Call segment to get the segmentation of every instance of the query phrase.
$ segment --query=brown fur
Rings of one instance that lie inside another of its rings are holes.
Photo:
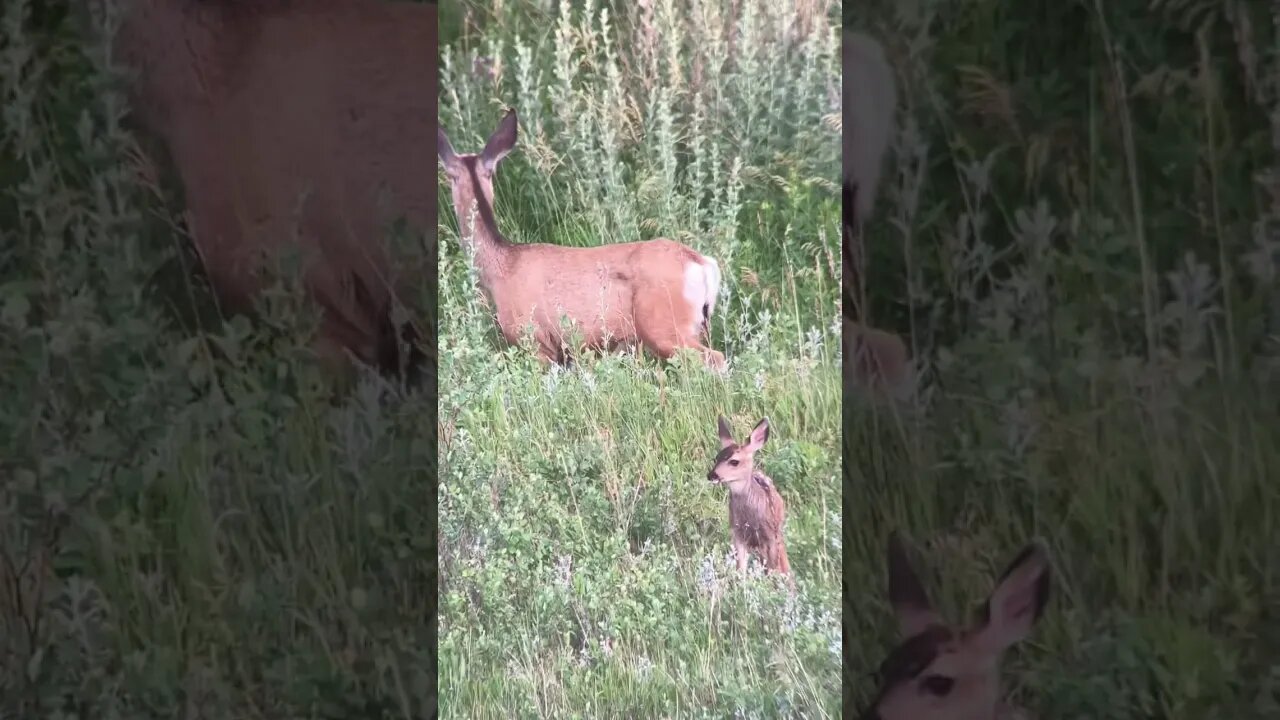
[[[578,248],[539,243],[513,244],[500,233],[494,213],[493,179],[499,162],[515,145],[517,123],[514,111],[505,116],[481,154],[456,155],[442,129],[438,132],[439,155],[447,174],[462,237],[471,243],[480,284],[496,310],[497,323],[505,340],[515,344],[531,325],[540,356],[549,362],[566,362],[567,341],[559,317],[567,316],[582,337],[584,347],[609,350],[639,344],[664,360],[683,347],[696,349],[710,367],[724,368],[724,356],[703,344],[719,285],[719,268],[714,261],[679,243],[663,239]],[[691,265],[714,279],[699,302],[691,302],[685,297],[686,271]]]
[[[888,543],[889,600],[895,612],[904,641],[888,655],[878,671],[880,686],[872,705],[860,715],[865,720],[1030,720],[1025,710],[1000,699],[999,659],[1008,647],[1026,637],[1042,615],[1049,597],[1050,579],[1048,552],[1039,542],[1028,545],[1007,568],[970,626],[961,628],[947,626],[933,608],[927,594],[909,560],[902,539],[894,533]]]
[[[880,44],[858,32],[845,31],[843,42],[845,124],[844,135],[845,174],[844,191],[845,242],[843,248],[843,344],[846,380],[852,385],[886,392],[891,396],[901,398],[912,392],[910,365],[906,346],[900,337],[865,325],[862,320],[862,268],[861,224],[870,217],[881,173],[881,167],[892,129],[897,89]]]
[[[860,386],[881,388],[891,396],[902,397],[909,393],[912,381],[907,348],[900,337],[891,333],[854,322],[845,317],[843,321],[845,352],[845,362]]]
[[[771,479],[754,466],[754,456],[769,436],[768,418],[761,420],[745,443],[734,443],[727,421],[722,417],[718,421],[721,448],[708,475],[708,481],[726,486],[729,490],[729,515],[732,538],[739,571],[745,570],[749,554],[754,554],[767,569],[783,574],[794,589],[794,579],[791,573],[784,540],[785,504]]]
[[[244,3],[231,0],[137,0],[131,3],[116,39],[117,59],[136,74],[130,97],[138,120],[165,143],[183,184],[195,244],[220,304],[229,311],[248,311],[260,287],[265,257],[293,242],[303,250],[305,286],[324,311],[318,349],[332,361],[348,352],[388,373],[405,369],[413,382],[423,359],[412,324],[393,329],[390,314],[397,287],[407,282],[434,282],[434,260],[416,274],[391,261],[382,238],[391,222],[403,218],[434,241],[435,192],[426,179],[434,120],[435,6],[367,0]],[[397,351],[406,337],[411,345],[407,369]]]

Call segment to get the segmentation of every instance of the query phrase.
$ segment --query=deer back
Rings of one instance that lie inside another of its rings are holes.
[[[695,328],[705,321],[703,307],[707,293],[704,287],[686,288],[692,281],[690,268],[701,269],[706,259],[688,247],[665,238],[584,248],[563,247],[547,244],[513,245],[515,256],[508,273],[493,287],[497,306],[511,308],[510,315],[499,320],[503,326],[533,320],[537,326],[557,327],[560,314],[576,319],[590,342],[603,335],[624,340],[636,334],[636,325],[674,323]]]

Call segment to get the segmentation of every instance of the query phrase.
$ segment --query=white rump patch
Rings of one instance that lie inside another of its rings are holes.
[[[700,334],[704,328],[704,312],[708,318],[714,309],[720,281],[720,271],[715,261],[704,257],[701,261],[687,264],[684,270],[682,295],[688,303],[694,315],[692,329],[695,336]]]
[[[705,269],[705,275],[707,291],[707,309],[706,313],[708,321],[714,312],[720,290],[721,274],[717,261],[709,257],[703,256],[703,265]]]
[[[897,100],[897,92],[892,69],[888,63],[882,46],[875,40],[857,32],[846,30],[843,37],[842,57],[844,74],[842,99],[843,105],[843,167],[846,183],[851,182],[857,189],[855,216],[861,220],[870,216],[881,174],[883,156],[892,139],[894,114]]]

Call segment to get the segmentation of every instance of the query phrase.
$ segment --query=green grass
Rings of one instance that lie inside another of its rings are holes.
[[[995,575],[1030,536],[1042,536],[1054,553],[1054,592],[1045,620],[1004,662],[1005,689],[1044,718],[1265,718],[1280,713],[1280,568],[1274,548],[1280,546],[1280,391],[1276,177],[1258,174],[1276,168],[1280,70],[1274,21],[1260,5],[1159,2],[1029,4],[939,2],[914,19],[871,3],[845,19],[884,38],[907,90],[900,118],[915,128],[899,137],[893,178],[869,232],[868,288],[876,324],[906,334],[918,352],[928,389],[912,412],[899,418],[852,399],[846,403],[845,563],[848,701],[859,706],[873,690],[866,675],[897,640],[884,598],[884,553],[888,528],[902,528],[925,552],[925,577],[951,619],[984,598]],[[1128,90],[1121,103],[1116,88],[1117,67]]]
[[[808,44],[775,62],[780,43],[763,17],[741,19],[736,62],[719,66],[705,57],[725,35],[694,44],[699,21],[682,3],[661,4],[650,20],[626,3],[598,3],[588,18],[578,2],[568,15],[544,3],[508,3],[504,13],[475,12],[481,27],[447,45],[442,72],[441,120],[458,152],[477,152],[507,104],[520,111],[521,141],[499,170],[495,202],[501,228],[514,241],[583,246],[667,236],[720,260],[727,288],[713,321],[712,344],[731,359],[727,379],[708,372],[692,354],[668,364],[630,355],[589,356],[567,371],[547,371],[526,348],[502,348],[459,244],[451,204],[441,178],[440,500],[441,544],[440,693],[445,717],[835,717],[839,711],[839,409],[837,204],[838,132],[827,117],[838,111],[835,17],[820,16]],[[787,542],[800,590],[793,600],[772,578],[735,576],[730,553],[725,492],[704,479],[717,449],[716,416],[723,412],[743,436],[760,417],[769,416],[774,435],[757,458],[788,502]],[[474,75],[473,54],[503,59],[497,80]],[[727,13],[730,2],[709,2],[707,12]]]
[[[309,348],[316,317],[287,275],[267,293],[260,322],[221,322],[198,275],[172,206],[161,200],[173,190],[171,176],[155,184],[132,153],[140,139],[120,122],[124,98],[108,73],[84,4],[6,3],[0,23],[0,180],[0,587],[0,718],[190,717],[265,718],[425,717],[435,706],[435,398],[426,393],[404,398],[368,377],[336,393]],[[435,289],[423,286],[418,306],[429,310]]]
[[[926,3],[918,17],[881,3],[845,3],[845,14],[886,39],[904,84],[904,133],[869,241],[874,320],[909,336],[926,370],[926,396],[902,418],[840,399],[833,326],[837,310],[835,58],[818,45],[779,51],[767,21],[739,16],[734,63],[707,62],[725,33],[695,33],[690,7],[725,12],[733,2],[661,3],[653,37],[640,14],[609,15],[613,45],[578,3],[562,37],[557,3],[447,3],[442,120],[459,150],[475,149],[508,103],[530,124],[500,173],[498,215],[514,240],[583,245],[667,234],[721,259],[728,287],[712,335],[734,364],[724,380],[691,363],[609,356],[551,375],[521,349],[501,350],[468,272],[442,195],[440,417],[434,397],[399,397],[368,377],[334,394],[308,350],[313,321],[289,281],[272,289],[260,323],[217,319],[175,222],[172,187],[139,176],[117,86],[104,77],[80,4],[9,2],[0,13],[0,676],[0,715],[26,718],[101,717],[425,717],[435,705],[436,501],[440,502],[441,710],[447,717],[835,716],[839,655],[854,705],[872,691],[865,675],[895,640],[882,593],[884,536],[897,526],[926,549],[925,578],[950,616],[979,600],[1004,562],[1033,534],[1054,551],[1055,592],[1043,624],[1004,663],[1006,689],[1045,718],[1270,718],[1280,711],[1278,554],[1280,253],[1276,241],[1277,30],[1263,3],[1008,3],[989,0]],[[724,494],[705,482],[720,411],[741,431],[768,414],[776,432],[760,458],[790,504],[789,546],[801,587],[794,602],[767,580],[729,573]],[[462,77],[472,51],[505,58],[501,84]],[[842,419],[849,479],[836,491]],[[837,636],[837,577],[849,594]],[[440,442],[443,486],[436,495],[434,437]],[[1116,67],[1130,92],[1118,103]]]

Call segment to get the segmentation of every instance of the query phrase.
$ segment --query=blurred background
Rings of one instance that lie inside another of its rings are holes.
[[[851,593],[846,664],[857,701],[873,690],[861,674],[878,663],[897,637],[883,595],[885,534],[891,526],[908,531],[928,560],[926,580],[955,621],[990,591],[992,579],[1029,536],[1043,536],[1054,552],[1054,595],[1044,622],[1005,662],[1005,687],[1044,718],[1263,718],[1277,715],[1280,637],[1277,532],[1279,452],[1280,228],[1280,59],[1275,51],[1279,18],[1263,3],[1190,1],[1025,3],[914,1],[845,3],[844,22],[883,41],[900,83],[899,131],[874,220],[867,225],[867,287],[872,322],[907,337],[922,375],[922,397],[899,413],[847,402],[845,582]]]
[[[435,399],[429,391],[402,397],[376,377],[357,376],[343,386],[317,362],[311,343],[319,313],[286,271],[263,292],[258,319],[223,318],[206,284],[183,219],[182,193],[163,147],[137,130],[124,95],[124,78],[108,67],[109,39],[122,6],[114,0],[88,3],[12,1],[0,10],[0,390],[0,718],[215,717],[277,718],[426,717],[435,708]],[[406,264],[423,256],[422,238],[396,237],[397,253]],[[426,316],[434,316],[432,287],[415,299]]]

